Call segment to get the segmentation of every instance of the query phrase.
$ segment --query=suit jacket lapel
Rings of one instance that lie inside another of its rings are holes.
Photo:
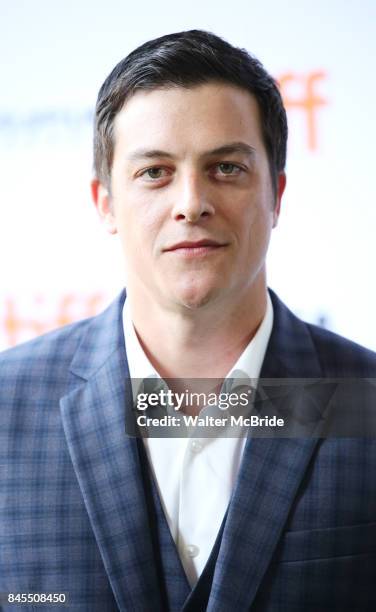
[[[122,296],[101,315],[93,319],[74,357],[71,368],[77,387],[61,400],[61,412],[69,451],[91,523],[116,600],[120,610],[162,610],[154,556],[148,523],[148,518],[136,440],[125,435],[124,419],[126,401],[131,401],[131,389],[126,359],[121,319],[122,305],[126,294]]]
[[[248,438],[237,483],[231,500],[213,580],[213,584],[208,607],[209,612],[226,612],[231,609],[245,610],[250,608],[273,555],[301,482],[317,443],[317,438]],[[305,324],[298,319],[270,291],[274,309],[274,324],[260,378],[319,378],[322,373],[309,332]]]

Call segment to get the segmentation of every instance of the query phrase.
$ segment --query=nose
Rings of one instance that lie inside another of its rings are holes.
[[[183,177],[175,194],[175,203],[172,210],[172,215],[175,220],[182,221],[188,223],[195,223],[203,218],[212,216],[215,210],[210,200],[209,190],[208,185],[204,185],[204,178],[192,172]]]

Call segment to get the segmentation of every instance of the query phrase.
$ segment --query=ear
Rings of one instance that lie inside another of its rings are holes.
[[[283,172],[278,175],[277,187],[277,191],[274,210],[273,211],[273,228],[277,226],[280,213],[281,209],[281,202],[283,194],[285,189],[286,183],[286,176],[284,172]]]
[[[117,228],[115,216],[113,212],[113,205],[109,191],[109,189],[102,184],[98,179],[93,179],[91,182],[91,192],[93,201],[100,218],[105,227],[110,234],[117,234]]]

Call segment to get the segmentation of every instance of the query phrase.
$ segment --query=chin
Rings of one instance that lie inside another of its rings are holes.
[[[168,285],[165,281],[163,286],[159,285],[165,296],[169,295],[173,303],[177,306],[183,309],[196,310],[204,307],[216,301],[224,293],[226,293],[227,279],[227,275],[216,273],[203,274],[196,271],[195,273],[175,275],[168,278]]]
[[[186,309],[193,310],[197,310],[204,307],[212,301],[210,296],[206,296],[201,298],[195,299],[187,299],[183,300],[183,299],[179,301],[180,306]]]
[[[210,290],[206,289],[205,291],[201,290],[197,290],[183,291],[181,293],[175,294],[175,299],[176,303],[187,309],[194,310],[204,307],[210,303],[214,302],[218,296],[220,289],[212,287]]]

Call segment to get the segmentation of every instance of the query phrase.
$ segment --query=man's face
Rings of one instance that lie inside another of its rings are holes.
[[[137,299],[153,300],[168,308],[198,308],[214,302],[240,300],[265,284],[265,258],[272,228],[276,224],[285,176],[280,176],[277,196],[273,193],[267,156],[262,139],[257,101],[247,91],[225,84],[211,83],[189,88],[174,88],[137,92],[116,116],[114,128],[115,147],[111,177],[111,200],[105,188],[100,185],[93,189],[96,204],[110,231],[119,234],[125,256],[128,290]]]

